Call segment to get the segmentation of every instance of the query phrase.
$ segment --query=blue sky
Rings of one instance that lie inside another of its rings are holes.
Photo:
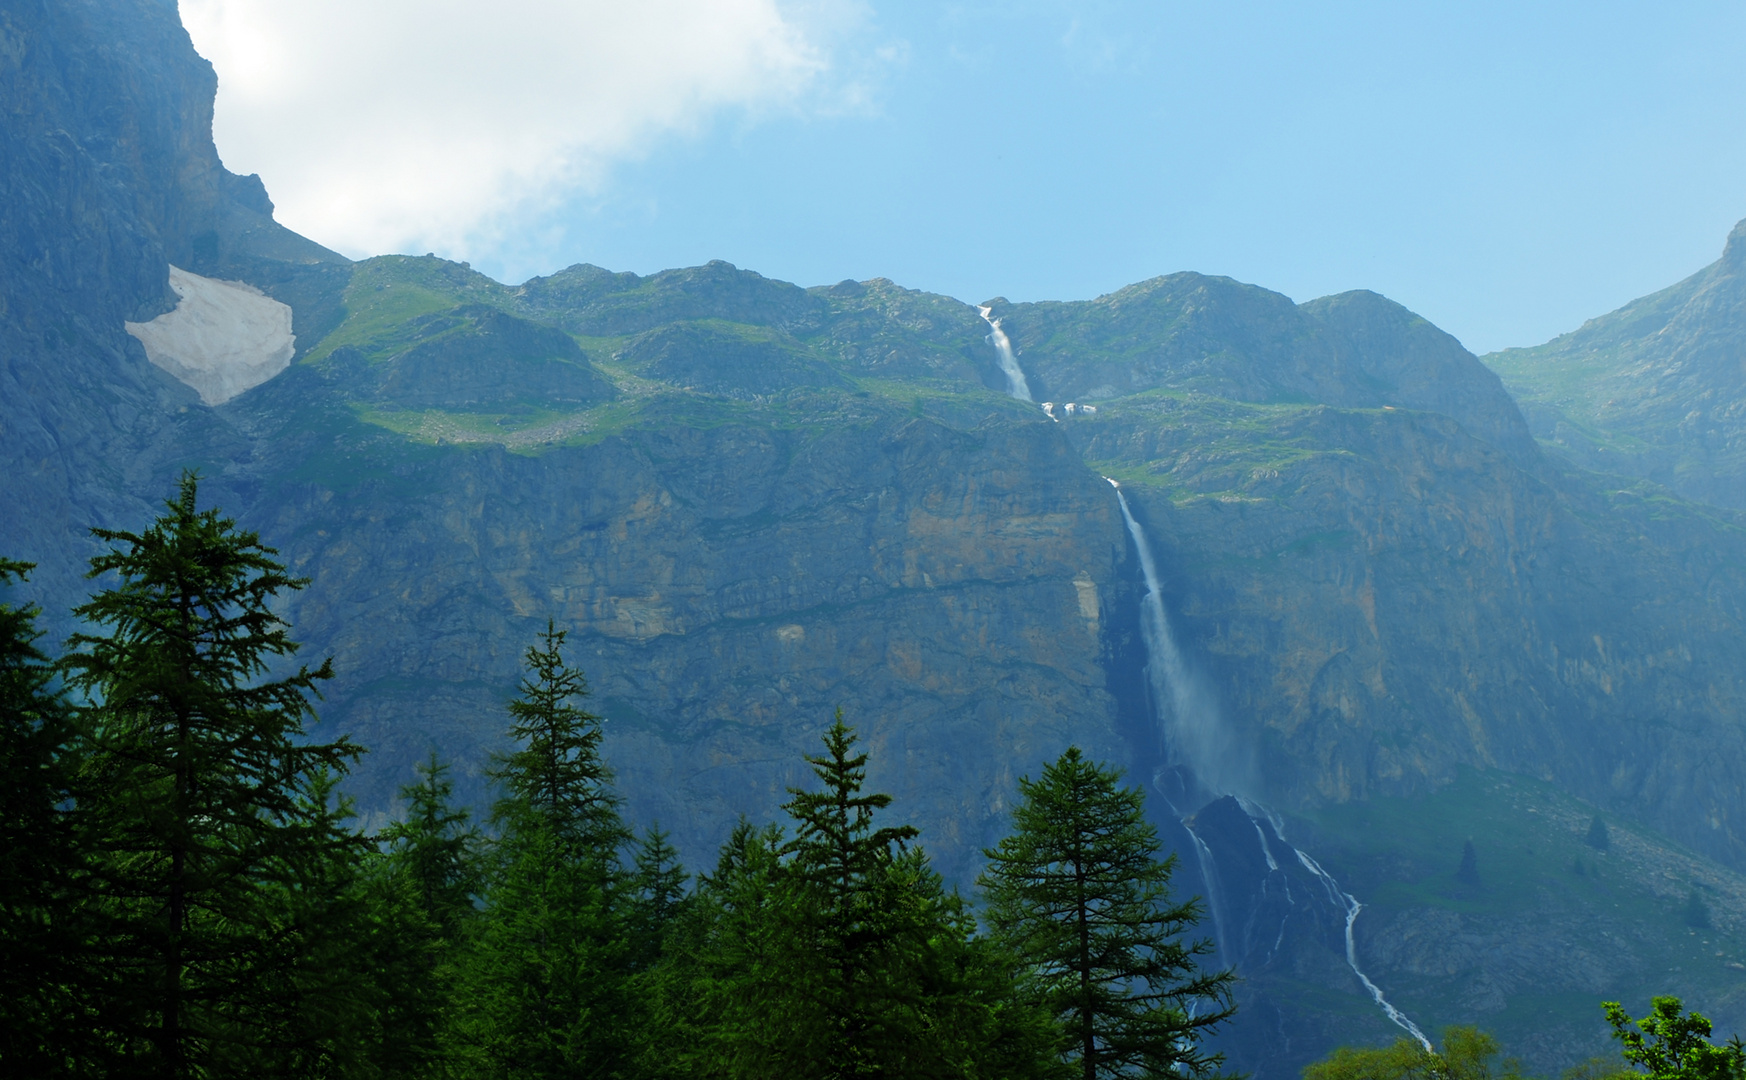
[[[593,116],[628,108],[621,135],[597,138],[585,165],[550,172],[534,196],[498,202],[430,235],[430,246],[508,281],[582,261],[643,272],[719,258],[803,285],[879,276],[972,301],[1088,298],[1149,276],[1187,269],[1234,276],[1298,298],[1369,287],[1410,306],[1480,351],[1541,341],[1713,261],[1729,228],[1746,214],[1746,5],[1738,3],[1327,3],[1022,2],[999,5],[903,2],[784,4],[745,0],[749,60],[730,74],[685,82],[684,64],[715,63],[741,39],[718,27],[715,53],[615,45],[593,68],[615,86],[668,67],[675,100],[696,103],[642,116],[590,84],[553,88]],[[221,88],[219,144],[228,162],[249,172],[251,153],[292,224],[355,255],[374,237],[320,217],[332,194],[286,207],[266,143],[290,127],[227,103]],[[194,35],[226,81],[228,58],[209,30]],[[501,84],[485,55],[477,57],[480,86]],[[666,18],[685,20],[684,0],[670,0]],[[241,0],[182,0],[217,8]]]

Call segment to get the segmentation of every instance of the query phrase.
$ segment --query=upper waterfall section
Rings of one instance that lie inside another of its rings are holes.
[[[1141,282],[1089,301],[1024,303],[994,309],[1014,352],[1024,356],[1029,385],[1057,401],[1095,402],[1151,390],[1186,392],[1251,403],[1316,403],[1345,408],[1391,407],[1441,413],[1520,461],[1538,455],[1527,424],[1497,377],[1455,339],[1402,306],[1373,293],[1358,291],[1298,304],[1276,292],[1223,277],[1181,273]]]
[[[1016,399],[1028,402],[1034,401],[1024,372],[1017,361],[1009,338],[1002,328],[999,320],[992,317],[992,307],[988,305],[978,306],[978,312],[987,323],[990,329],[989,339],[995,348],[1001,369],[1007,380],[1009,394]]]

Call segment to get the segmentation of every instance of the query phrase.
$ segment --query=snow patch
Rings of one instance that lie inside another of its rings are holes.
[[[125,322],[125,329],[142,343],[151,362],[198,392],[204,403],[217,406],[285,371],[295,351],[291,308],[244,283],[206,278],[171,265],[168,282],[180,299],[174,310],[145,323]]]

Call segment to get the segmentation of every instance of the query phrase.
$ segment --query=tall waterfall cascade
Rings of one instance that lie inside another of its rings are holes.
[[[1217,700],[1182,653],[1166,615],[1160,576],[1149,542],[1116,480],[1105,477],[1115,491],[1124,522],[1136,549],[1146,589],[1141,612],[1141,636],[1147,652],[1146,677],[1167,765],[1188,774],[1182,790],[1191,798],[1234,796],[1253,826],[1270,875],[1284,875],[1261,822],[1266,821],[1274,836],[1283,841],[1283,821],[1249,796],[1257,788],[1253,760],[1223,722]],[[1420,1028],[1394,1005],[1359,966],[1353,928],[1363,906],[1306,852],[1287,844],[1299,865],[1325,888],[1329,900],[1344,919],[1344,953],[1349,968],[1385,1016],[1429,1050],[1433,1047]],[[1183,819],[1207,885],[1207,904],[1220,957],[1227,963],[1234,961],[1225,924],[1227,899],[1221,893],[1214,853],[1190,821]],[[1180,819],[1193,811],[1193,804],[1181,806],[1160,790]],[[1285,879],[1286,895],[1290,896],[1289,879]],[[1283,943],[1284,923],[1278,936]]]
[[[1010,340],[1001,327],[1000,320],[993,318],[991,306],[980,306],[978,312],[991,328],[989,338],[996,350],[1001,369],[1007,380],[1009,396],[1028,402],[1034,401],[1023,370],[1017,363]]]

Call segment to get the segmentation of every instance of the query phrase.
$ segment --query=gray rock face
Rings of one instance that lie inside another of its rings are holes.
[[[1652,479],[1689,498],[1737,509],[1746,509],[1746,224],[1744,220],[1731,231],[1721,259],[1684,281],[1585,324],[1579,329],[1536,348],[1508,350],[1485,357],[1523,404],[1537,437],[1584,467]]]
[[[1407,309],[1375,293],[1360,290],[1314,300],[1300,306],[1300,310],[1336,333],[1342,350],[1355,363],[1362,377],[1370,383],[1375,403],[1440,413],[1456,420],[1473,434],[1526,463],[1536,458],[1531,432],[1499,379],[1454,338]]]

